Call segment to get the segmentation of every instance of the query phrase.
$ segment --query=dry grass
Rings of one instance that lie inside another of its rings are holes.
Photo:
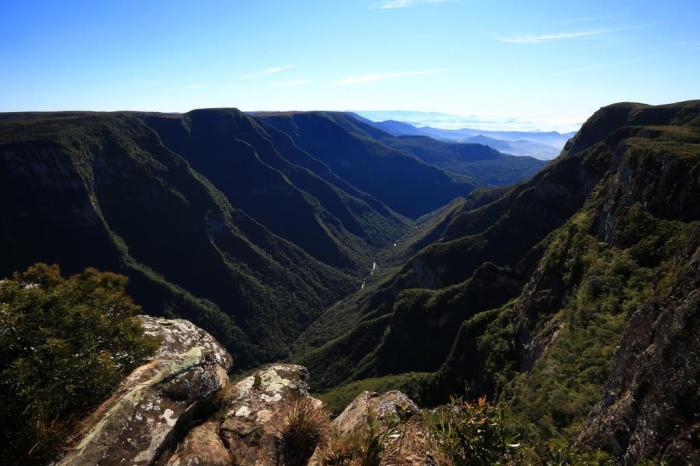
[[[451,460],[441,449],[438,440],[431,431],[430,427],[423,416],[415,416],[402,424],[395,434],[390,436],[384,451],[381,464],[396,466],[406,466],[418,464],[426,466],[449,466],[453,464]]]
[[[323,447],[331,432],[329,415],[323,407],[319,406],[311,398],[300,398],[293,403],[288,415],[285,430],[282,437],[282,454],[285,465],[290,466],[306,465],[316,447]]]

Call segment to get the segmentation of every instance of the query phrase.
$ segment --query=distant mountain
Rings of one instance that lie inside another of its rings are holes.
[[[401,110],[359,111],[355,113],[372,121],[382,121],[391,120],[404,122],[417,127],[429,126],[439,128],[456,129],[468,127],[487,128],[491,129],[508,130],[537,129],[532,122],[510,117],[505,118],[497,117],[486,117],[458,115],[440,112],[432,112]]]
[[[426,126],[418,126],[405,122],[393,120],[378,121],[374,122],[358,115],[365,122],[396,136],[428,136],[435,139],[455,142],[485,144],[503,153],[521,156],[528,156],[543,160],[550,160],[558,156],[565,143],[574,136],[576,132],[562,133],[554,131],[545,132],[537,131],[505,131],[485,130],[469,128],[445,129]]]
[[[528,156],[543,160],[549,160],[555,158],[559,155],[563,146],[545,144],[531,140],[525,139],[521,139],[512,141],[508,140],[497,139],[493,137],[479,135],[465,138],[462,141],[466,143],[475,143],[487,145],[501,152],[515,155]]]
[[[402,110],[376,111],[366,111],[360,110],[353,113],[359,116],[375,122],[390,120],[404,122],[416,127],[429,127],[447,129],[478,128],[484,130],[498,131],[533,132],[541,132],[543,127],[552,128],[570,128],[569,132],[580,126],[582,122],[561,125],[555,122],[532,121],[527,119],[511,116],[504,117],[498,116],[459,115],[437,112],[410,111]]]

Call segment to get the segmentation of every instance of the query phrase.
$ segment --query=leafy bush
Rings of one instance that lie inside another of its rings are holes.
[[[617,464],[608,453],[598,450],[585,450],[573,445],[565,439],[561,438],[554,438],[549,440],[543,445],[538,445],[538,449],[532,449],[524,455],[523,462],[526,464],[534,464],[538,463],[550,466],[612,466]],[[542,452],[540,457],[534,452],[539,449]]]
[[[514,460],[519,444],[512,443],[507,432],[495,407],[487,402],[485,397],[481,397],[475,402],[466,402],[454,400],[448,405],[438,408],[433,415],[433,433],[438,442],[438,446],[454,466],[468,465],[485,465],[508,464]]]
[[[323,408],[318,406],[310,398],[300,398],[294,402],[287,418],[287,422],[283,436],[282,452],[284,460],[284,464],[289,466],[306,465],[317,446],[327,438],[330,427],[329,415]]]
[[[57,265],[37,264],[0,282],[0,397],[3,401],[0,405],[0,443],[7,447],[1,461],[11,464],[27,461],[34,463],[46,461],[66,438],[77,421],[103,400],[119,382],[157,348],[158,342],[153,338],[145,336],[139,322],[134,317],[140,310],[125,293],[126,277],[89,268],[79,274],[63,278]]]

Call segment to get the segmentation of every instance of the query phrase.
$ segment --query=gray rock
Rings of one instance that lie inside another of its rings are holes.
[[[308,371],[302,366],[287,364],[277,364],[267,366],[233,385],[229,386],[219,394],[220,408],[216,415],[200,426],[194,429],[181,441],[176,450],[167,462],[167,466],[183,466],[209,464],[274,465],[282,461],[280,447],[290,411],[295,402],[301,398],[308,398],[316,407],[321,407],[322,403],[308,395]]]
[[[227,351],[208,333],[185,320],[173,320],[141,316],[145,332],[160,337],[161,343],[156,355],[149,361],[132,372],[103,404],[83,422],[83,427],[69,451],[58,464],[62,466],[85,465],[147,465],[153,462],[167,442],[179,419],[198,402],[208,397],[226,385],[228,381],[227,373],[233,362]]]

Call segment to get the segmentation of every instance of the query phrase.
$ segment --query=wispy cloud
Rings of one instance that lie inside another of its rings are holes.
[[[285,87],[293,87],[302,86],[310,83],[311,81],[303,79],[299,79],[295,80],[288,80],[275,82],[275,85]]]
[[[615,29],[598,29],[596,30],[559,32],[555,33],[541,34],[530,34],[506,36],[495,35],[493,38],[498,41],[506,43],[521,44],[535,44],[553,41],[580,38],[603,35],[615,31]]]
[[[646,61],[654,57],[651,56],[639,56],[637,57],[633,57],[628,59],[615,62],[603,63],[594,65],[564,69],[552,75],[552,76],[557,77],[589,71],[593,71],[597,70],[631,65]]]
[[[292,64],[285,65],[267,68],[259,72],[252,73],[248,73],[241,76],[240,80],[245,80],[257,78],[268,75],[276,74],[290,69],[296,66]]]
[[[208,84],[204,83],[188,83],[190,84],[168,82],[156,80],[151,80],[147,79],[145,80],[141,79],[136,81],[135,79],[134,84],[141,86],[146,86],[154,88],[159,88],[165,91],[173,91],[192,90],[206,88]]]
[[[451,0],[384,0],[377,2],[370,5],[370,9],[377,9],[384,10],[402,8],[413,6],[421,4],[432,4],[445,3]]]
[[[568,20],[564,21],[564,23],[575,23],[590,22],[607,20],[612,19],[617,19],[622,18],[628,16],[623,14],[613,14],[609,15],[591,16],[573,18]]]
[[[275,74],[292,68],[296,65],[290,64],[286,65],[274,67],[271,67],[264,70],[263,70],[262,74]]]
[[[369,83],[383,80],[407,77],[419,76],[436,74],[441,72],[444,70],[434,69],[430,69],[428,70],[422,70],[398,72],[360,75],[350,76],[339,80],[334,83],[338,86],[344,86]]]

